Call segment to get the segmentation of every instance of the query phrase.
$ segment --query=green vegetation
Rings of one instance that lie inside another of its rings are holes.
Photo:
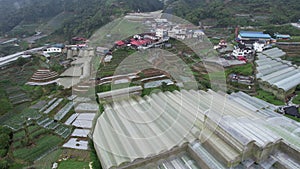
[[[12,136],[12,130],[6,127],[0,126],[0,168],[8,168],[9,164],[8,157],[7,158],[9,150]]]
[[[29,0],[24,3],[18,1],[20,0],[13,0],[9,2],[0,1],[0,11],[4,11],[0,13],[0,35],[11,31],[14,27],[18,27],[13,32],[9,32],[13,35],[22,35],[24,34],[28,36],[33,34],[35,29],[47,32],[51,32],[55,31],[55,35],[60,35],[62,39],[69,39],[74,36],[81,35],[88,37],[97,29],[113,19],[123,15],[128,12],[141,10],[142,12],[159,10],[163,8],[163,3],[158,0],[145,1],[135,0],[88,0],[84,3],[74,0],[55,1],[51,0],[39,1]],[[18,9],[12,4],[16,3],[20,4]],[[59,17],[59,21],[55,21],[58,19]]]
[[[80,169],[85,169],[89,168],[89,162],[87,162],[77,161],[72,159],[68,159],[68,160],[60,162],[59,165],[60,166],[57,168],[61,169],[75,169],[73,168]]]
[[[91,150],[90,155],[90,156],[92,163],[92,168],[98,169],[102,169],[102,167],[99,159],[97,155],[96,151],[94,147],[93,141],[91,139],[89,142],[89,146]]]
[[[300,30],[291,25],[283,25],[279,26],[267,25],[269,26],[265,26],[261,28],[267,31],[264,32],[267,33],[274,37],[275,37],[274,34],[277,33],[284,34],[288,34],[294,37],[293,40],[292,40],[293,42],[294,38],[300,40],[296,37],[299,36],[300,36]]]
[[[297,86],[295,92],[296,90],[295,94],[296,92],[296,96],[293,100],[293,103],[296,104],[300,105],[300,85]]]
[[[256,97],[260,99],[264,100],[272,104],[277,105],[284,105],[284,102],[276,98],[276,96],[275,96],[271,93],[261,90],[257,90],[257,94]]]
[[[223,1],[217,0],[208,1],[200,0],[169,0],[165,6],[165,12],[173,14],[188,20],[195,24],[198,24],[199,20],[203,20],[203,24],[208,24],[214,26],[220,27],[235,26],[239,25],[242,26],[260,26],[272,24],[282,24],[292,22],[297,22],[299,18],[298,17],[300,13],[299,8],[299,3],[295,0],[282,1],[278,0],[255,0],[253,1],[243,0]]]
[[[55,148],[60,144],[61,144],[63,140],[59,137],[54,135],[45,135],[47,136],[43,136],[35,140],[33,146],[28,147],[24,147],[17,149],[13,152],[14,157],[17,158],[22,159],[27,161],[31,161],[31,162],[35,160],[46,153],[47,152]]]
[[[253,67],[254,66],[250,63],[248,63],[248,64],[240,66],[236,66],[226,69],[226,76],[232,73],[233,73],[246,76],[252,76],[254,72]]]
[[[10,44],[6,44],[8,45],[0,45],[0,57],[1,57],[15,53],[21,50],[21,48],[19,47],[14,46]]]
[[[98,70],[97,78],[98,77],[104,77],[113,76],[115,72],[116,69],[123,60],[127,57],[136,52],[136,50],[129,48],[122,48],[120,49],[116,49],[113,53],[113,57],[110,63],[105,64],[101,64]]]
[[[40,117],[41,116],[40,113],[36,112],[38,111],[33,109],[27,108],[27,105],[20,105],[16,107],[15,106],[15,110],[20,109],[24,109],[17,112],[19,113],[8,113],[0,119],[0,122],[2,122],[2,124],[5,124],[10,126],[16,129],[18,129],[22,127],[24,121],[29,118],[32,119],[36,119]]]
[[[300,94],[299,94],[293,99],[293,103],[296,104],[300,105]],[[299,93],[300,93],[300,92],[299,91]]]

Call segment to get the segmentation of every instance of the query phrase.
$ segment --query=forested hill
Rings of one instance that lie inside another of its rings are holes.
[[[97,29],[115,18],[123,15],[128,12],[137,11],[145,12],[159,10],[163,9],[165,12],[173,14],[188,20],[197,25],[200,20],[218,27],[237,26],[235,25],[246,26],[250,25],[257,26],[262,26],[270,24],[280,24],[299,21],[300,17],[300,5],[299,0],[207,0],[0,0],[0,35],[17,31],[17,35],[28,34],[33,32],[37,29],[44,29],[40,25],[45,25],[53,28],[54,34],[63,36],[67,38],[78,35],[89,36]]]
[[[246,26],[250,25],[257,26],[262,26],[270,24],[282,24],[292,22],[297,22],[300,17],[300,5],[299,0],[233,0],[168,0],[165,6],[165,12],[174,14],[178,16],[186,19],[198,25],[199,20],[211,19],[215,19],[216,21],[215,25],[220,27],[229,26],[233,26],[237,25]]]
[[[143,12],[159,10],[163,9],[163,3],[158,0],[88,0],[0,0],[0,33],[3,34],[8,32],[20,25],[29,25],[38,23],[45,24],[56,16],[62,16],[67,13],[69,17],[65,20],[61,28],[58,28],[56,34],[63,34],[67,36],[81,34],[89,36],[91,32],[114,18],[124,14],[128,12],[139,11]]]

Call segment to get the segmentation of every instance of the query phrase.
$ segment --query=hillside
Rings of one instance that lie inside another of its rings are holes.
[[[44,31],[39,29],[43,28],[48,25],[52,31],[56,31],[55,34],[62,35],[69,37],[79,34],[90,36],[93,31],[113,19],[126,13],[126,12],[139,11],[143,12],[159,10],[163,8],[163,4],[158,0],[153,0],[149,1],[145,0],[87,0],[83,1],[78,0],[65,0],[61,1],[53,0],[0,0],[0,34],[4,34],[7,33],[21,35],[23,34],[28,35],[33,34],[35,30]],[[56,24],[52,22],[65,15],[62,14],[68,14],[67,17],[62,18],[64,23]],[[22,29],[13,29],[15,28],[24,28]],[[29,26],[29,30],[25,28]]]
[[[186,19],[196,24],[200,21],[210,19],[209,21],[215,21],[214,26],[220,27],[229,26],[234,26],[238,25],[243,26],[262,26],[270,24],[282,24],[292,22],[297,22],[299,18],[300,14],[300,5],[298,0],[288,0],[284,1],[278,0],[168,0],[165,6],[165,12],[173,14]]]
[[[300,5],[297,0],[288,0],[284,1],[278,0],[164,0],[106,0],[85,0],[84,2],[80,0],[63,0],[59,1],[55,0],[0,0],[0,36],[8,33],[10,35],[28,35],[33,34],[36,30],[54,34],[65,39],[69,39],[70,37],[80,35],[90,37],[95,30],[114,19],[128,12],[137,11],[145,12],[164,9],[164,12],[176,15],[197,24],[201,21],[203,25],[208,25],[218,27],[224,27],[240,25],[241,26],[263,26],[271,24],[281,24],[298,21],[300,14]]]

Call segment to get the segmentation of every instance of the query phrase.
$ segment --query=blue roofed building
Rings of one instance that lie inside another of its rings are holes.
[[[237,40],[245,42],[255,43],[253,42],[258,41],[263,41],[261,40],[268,41],[269,41],[273,38],[268,34],[266,34],[262,32],[245,31],[240,31],[238,36]]]

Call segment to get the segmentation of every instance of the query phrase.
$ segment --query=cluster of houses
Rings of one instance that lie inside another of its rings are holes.
[[[115,42],[115,46],[120,47],[127,46],[131,46],[138,49],[146,49],[152,47],[158,47],[162,45],[166,45],[167,48],[171,44],[165,43],[169,40],[170,36],[171,38],[175,38],[181,40],[193,38],[197,38],[202,39],[205,35],[205,33],[196,26],[189,24],[176,24],[166,19],[158,18],[160,19],[153,19],[153,18],[146,21],[145,20],[145,24],[149,26],[151,30],[147,33],[135,35],[130,39],[126,40],[120,40]]]
[[[255,55],[256,52],[262,52],[267,49],[272,48],[272,44],[276,42],[276,40],[281,39],[287,40],[292,39],[290,35],[275,33],[273,39],[271,35],[262,32],[246,31],[240,31],[236,30],[236,42],[238,42],[238,45],[233,48],[235,49],[229,50],[225,50],[229,48],[225,40],[220,40],[219,44],[214,47],[216,49],[220,52],[222,53],[231,52],[224,56],[225,58],[229,60],[234,59],[247,62],[249,59],[253,59]],[[221,51],[225,51],[226,52],[221,52]]]
[[[145,34],[140,34],[134,35],[131,39],[123,40],[116,41],[115,44],[116,47],[119,48],[126,46],[129,46],[135,49],[145,49],[149,48],[154,47],[157,45],[160,45],[169,40],[168,38],[162,38],[158,37],[153,33],[143,33]]]

